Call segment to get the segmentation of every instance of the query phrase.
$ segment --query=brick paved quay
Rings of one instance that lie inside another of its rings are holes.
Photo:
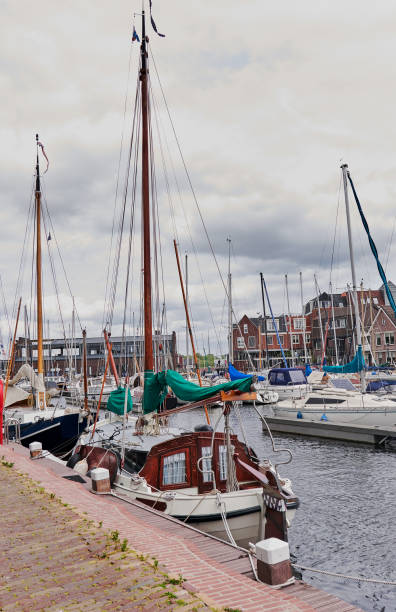
[[[0,610],[50,610],[54,612],[88,610],[223,610],[293,612],[314,610],[341,612],[358,611],[355,607],[303,583],[279,591],[252,580],[243,574],[231,548],[154,514],[109,496],[96,496],[89,492],[88,485],[66,480],[65,476],[74,472],[47,459],[31,460],[28,451],[19,445],[11,445],[0,448],[0,510],[1,514],[0,529],[3,557],[0,561]]]

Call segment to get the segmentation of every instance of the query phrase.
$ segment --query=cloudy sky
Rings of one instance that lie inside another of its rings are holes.
[[[392,118],[396,107],[395,46],[396,9],[393,2],[371,4],[320,0],[265,2],[153,0],[153,15],[164,38],[159,38],[148,25],[151,48],[193,187],[223,276],[227,271],[228,235],[232,240],[233,303],[236,316],[262,312],[259,273],[263,271],[276,313],[287,310],[283,276],[288,273],[291,311],[300,311],[299,272],[303,274],[305,299],[314,296],[313,276],[316,272],[321,290],[328,288],[333,253],[332,285],[342,291],[350,280],[344,207],[340,184],[340,162],[348,163],[388,277],[396,282],[393,236],[395,213],[395,124]],[[0,269],[10,323],[31,196],[35,154],[34,135],[38,131],[51,163],[43,182],[43,189],[79,315],[90,336],[101,333],[114,207],[119,215],[120,198],[115,199],[118,172],[120,197],[124,182],[126,148],[130,134],[139,46],[130,44],[134,12],[141,10],[141,2],[91,0],[67,2],[0,0],[1,17],[0,34],[1,133],[2,153],[0,225],[1,256]],[[212,351],[225,342],[227,320],[224,290],[170,129],[155,71],[150,63],[151,82],[169,167],[173,166],[177,182],[168,179],[177,194],[170,208],[160,158],[156,159],[158,200],[168,329],[180,332],[179,347],[184,350],[184,317],[172,243],[175,234],[172,211],[175,216],[181,256],[189,254],[190,301],[199,348],[210,339]],[[378,288],[380,281],[355,209],[352,213],[358,280],[363,279],[365,287]],[[139,319],[139,237],[134,238],[133,277],[129,292],[128,321]],[[123,315],[126,260],[122,257],[114,315],[114,332],[119,331]],[[56,296],[50,278],[46,276],[46,316],[54,333],[59,333]],[[58,260],[56,264],[60,296],[66,328],[70,320],[71,302]],[[28,239],[21,292],[24,302],[30,301],[30,243]],[[3,338],[9,334],[3,299],[0,295],[0,321]],[[54,238],[49,245],[56,259]],[[141,34],[140,21],[135,17],[136,29]]]

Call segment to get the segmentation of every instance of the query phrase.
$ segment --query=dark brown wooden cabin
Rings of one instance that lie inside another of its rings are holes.
[[[202,457],[206,457],[210,452],[213,432],[207,431],[199,431],[180,436],[154,446],[148,454],[145,464],[139,473],[140,476],[144,477],[149,485],[163,491],[168,490],[174,490],[191,487],[198,487],[199,494],[209,492],[215,487],[210,472],[201,472],[198,468],[197,461]],[[225,450],[226,444],[224,433],[216,432],[214,437],[213,458],[212,463],[208,459],[200,462],[201,467],[209,470],[210,462],[215,475],[216,488],[221,492],[225,492],[227,475]],[[254,452],[239,441],[236,435],[231,435],[231,442],[234,447],[234,453],[244,462],[256,470],[259,470],[257,458]],[[253,488],[263,486],[249,471],[236,462],[236,474],[240,489]],[[272,475],[266,471],[262,472],[275,488],[276,482]]]

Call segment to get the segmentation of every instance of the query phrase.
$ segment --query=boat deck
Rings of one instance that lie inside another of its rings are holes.
[[[272,610],[292,612],[312,610],[346,612],[358,611],[356,607],[300,581],[279,591],[253,580],[253,574],[248,554],[198,531],[139,503],[126,501],[112,495],[95,495],[90,492],[89,478],[81,478],[63,465],[46,459],[31,460],[27,449],[15,444],[2,447],[0,508],[3,518],[0,527],[0,534],[10,553],[0,566],[3,577],[0,593],[0,604],[3,610],[25,609],[28,604],[35,609],[58,610],[61,601],[63,610],[128,609],[153,609],[175,610],[174,600],[179,597],[178,610],[231,609],[249,612]],[[122,553],[118,546],[125,538],[132,549]],[[175,583],[181,574],[186,582],[174,585],[160,572],[165,572]]]

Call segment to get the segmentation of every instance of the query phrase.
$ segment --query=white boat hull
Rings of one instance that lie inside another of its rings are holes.
[[[228,526],[235,541],[240,544],[246,545],[250,542],[255,542],[264,537],[265,522],[260,526],[263,503],[263,491],[261,487],[220,494],[213,493],[205,494],[197,494],[194,489],[160,492],[151,491],[146,482],[120,474],[114,484],[114,488],[116,492],[146,504],[195,527],[200,530],[224,540],[229,540],[221,512],[226,516]],[[287,510],[287,516],[289,522],[293,519],[295,509]]]

